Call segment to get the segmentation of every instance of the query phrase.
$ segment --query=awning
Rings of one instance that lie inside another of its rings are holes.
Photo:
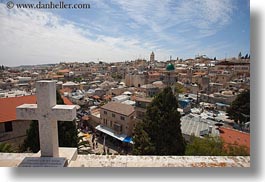
[[[132,138],[124,134],[120,134],[120,135],[114,133],[114,129],[113,131],[112,129],[105,126],[99,125],[95,127],[95,129],[100,131],[106,134],[119,140],[124,142],[131,143],[133,144],[132,139]]]
[[[123,141],[123,142],[130,143],[134,143],[132,141],[132,137],[127,136]]]

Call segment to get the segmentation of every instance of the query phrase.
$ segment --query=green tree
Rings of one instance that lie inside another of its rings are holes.
[[[232,102],[231,106],[227,109],[227,113],[230,119],[234,119],[237,123],[241,124],[246,122],[250,120],[246,117],[250,115],[250,90],[246,90],[244,91],[238,95],[236,99]]]
[[[147,111],[145,117],[142,122],[137,122],[135,129],[134,141],[135,143],[133,153],[140,155],[183,155],[185,151],[185,142],[182,136],[181,130],[180,119],[180,114],[177,110],[177,105],[178,105],[176,97],[174,96],[170,87],[167,87],[160,93],[156,96],[147,108]]]
[[[196,136],[191,136],[190,142],[187,144],[186,148],[185,155],[194,156],[248,156],[249,154],[248,150],[245,146],[240,146],[236,143],[232,145],[230,144],[226,144],[218,137],[211,137],[209,136],[204,138],[194,137]]]
[[[13,146],[11,144],[0,142],[0,152],[5,153],[10,153],[14,152]]]
[[[181,84],[180,83],[176,83],[175,86],[175,90],[176,92],[182,94],[180,93],[185,93],[186,92],[186,88]]]
[[[249,152],[247,147],[243,146],[240,146],[236,144],[233,145],[229,144],[231,145],[227,145],[227,147],[224,147],[224,150],[227,156],[249,156]]]
[[[185,155],[198,156],[220,156],[225,155],[225,152],[223,150],[223,145],[222,141],[218,138],[214,137],[209,137],[201,138],[193,136],[192,135],[190,141],[187,145],[186,148]]]
[[[38,121],[34,120],[31,123],[29,128],[26,133],[27,137],[26,138],[24,141],[23,145],[21,147],[21,152],[26,151],[31,151],[35,153],[39,151],[40,149],[39,136]]]
[[[60,121],[58,121],[58,130],[59,146],[62,147],[77,147],[78,142],[77,133],[75,122],[71,122],[67,121],[66,122]],[[35,153],[39,151],[40,149],[39,136],[38,121],[32,121],[28,130],[27,131],[27,136],[21,148],[22,151],[26,151],[29,150]],[[58,91],[56,91],[57,104],[64,104],[64,102],[60,95]]]
[[[62,147],[77,147],[78,141],[77,134],[77,130],[75,122],[63,121],[58,121],[58,130],[59,146]],[[57,90],[56,92],[57,104],[64,104],[64,102],[59,92]]]
[[[155,153],[155,149],[150,140],[150,138],[146,132],[143,128],[143,124],[142,121],[139,121],[139,122],[136,126],[134,130],[135,130],[134,137],[134,143],[133,153],[136,155],[140,155],[142,154],[147,155],[151,155]]]

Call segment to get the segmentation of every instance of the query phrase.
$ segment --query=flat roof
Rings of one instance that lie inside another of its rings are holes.
[[[137,101],[148,102],[148,103],[152,102],[153,98],[147,98],[135,97],[135,101]]]
[[[135,111],[133,106],[126,104],[115,102],[110,102],[106,104],[101,107],[103,109],[117,113],[127,116],[131,115],[134,111]]]
[[[210,133],[214,136],[219,136],[219,131],[216,129],[215,124],[216,122],[214,121],[202,118],[198,117],[200,116],[194,115],[189,114],[184,116],[181,119],[181,129],[183,134],[190,135],[194,134],[196,137],[200,137],[202,133],[208,133],[207,130],[209,131],[209,127],[212,127],[212,133]]]

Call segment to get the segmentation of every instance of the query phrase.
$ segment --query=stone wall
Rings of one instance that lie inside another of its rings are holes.
[[[22,144],[26,136],[26,130],[29,128],[31,121],[25,121],[15,120],[17,121],[12,121],[12,126],[13,130],[9,132],[5,132],[4,127],[4,123],[0,123],[0,142],[3,142],[10,143],[17,147]]]
[[[75,160],[70,161],[68,167],[250,167],[250,156],[136,156],[114,155],[96,155],[92,154],[90,155],[78,155]],[[26,157],[38,157],[38,154],[27,153],[23,154],[19,153],[0,153],[0,167],[17,167],[20,162]]]

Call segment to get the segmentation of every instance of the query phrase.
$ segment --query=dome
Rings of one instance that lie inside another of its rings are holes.
[[[171,71],[175,70],[175,68],[173,64],[171,63],[169,63],[166,68],[167,71]]]

